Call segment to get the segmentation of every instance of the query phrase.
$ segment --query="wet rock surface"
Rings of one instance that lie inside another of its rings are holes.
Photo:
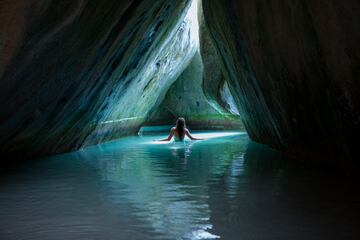
[[[321,159],[346,168],[357,165],[358,153],[356,140],[359,135],[359,89],[360,49],[358,44],[360,39],[358,28],[360,23],[360,5],[358,1],[250,1],[237,1],[203,0],[205,20],[222,60],[223,66],[229,77],[229,86],[250,137],[257,141],[312,161]]]

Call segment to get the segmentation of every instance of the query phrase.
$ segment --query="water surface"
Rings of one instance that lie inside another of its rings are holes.
[[[152,136],[130,137],[66,154],[56,155],[29,162],[10,170],[0,178],[0,239],[125,239],[277,239],[360,239],[358,229],[360,202],[357,185],[339,175],[305,167],[264,146],[250,142],[247,135],[241,132],[198,132],[209,139],[202,141],[161,144],[151,141],[164,136]]]

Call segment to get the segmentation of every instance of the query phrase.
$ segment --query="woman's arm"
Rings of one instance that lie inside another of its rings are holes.
[[[170,131],[169,136],[168,137],[164,139],[158,140],[156,141],[170,141],[172,138],[174,134],[174,130],[173,127]]]
[[[203,140],[205,139],[197,138],[193,137],[190,133],[188,129],[185,129],[185,134],[192,140]]]

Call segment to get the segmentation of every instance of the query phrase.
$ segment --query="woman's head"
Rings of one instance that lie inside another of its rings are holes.
[[[183,117],[179,117],[176,122],[176,126],[179,127],[185,128],[185,119]]]
[[[185,124],[186,126],[185,119],[183,117],[179,117],[176,122],[176,129],[178,132],[180,140],[183,140],[185,135]]]

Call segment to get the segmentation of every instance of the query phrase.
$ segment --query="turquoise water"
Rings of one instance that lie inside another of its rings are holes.
[[[339,176],[300,166],[282,155],[263,146],[250,142],[247,135],[242,132],[196,132],[195,136],[208,138],[203,141],[160,143],[151,141],[166,136],[134,136],[96,146],[86,148],[77,152],[52,156],[29,162],[13,169],[9,169],[7,174],[1,177],[0,192],[0,239],[194,239],[356,239],[359,235],[358,225],[360,204],[357,185]]]

